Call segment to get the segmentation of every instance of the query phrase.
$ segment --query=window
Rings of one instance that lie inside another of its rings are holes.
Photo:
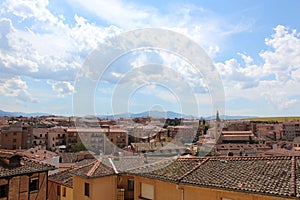
[[[15,139],[13,139],[13,143],[16,143],[17,140]]]
[[[90,184],[89,183],[85,183],[84,186],[84,195],[89,197],[90,195]]]
[[[63,187],[62,194],[63,197],[66,197],[66,187]]]
[[[39,182],[38,177],[34,177],[36,178],[30,178],[29,187],[29,191],[34,191],[39,189]]]
[[[134,179],[128,179],[128,191],[133,191],[134,189]]]
[[[6,185],[0,185],[0,198],[8,197],[8,184],[4,184]]]
[[[57,196],[60,196],[61,189],[60,185],[57,185]]]
[[[150,184],[142,183],[141,184],[141,195],[140,197],[144,199],[148,199],[150,200],[154,199],[154,186]]]

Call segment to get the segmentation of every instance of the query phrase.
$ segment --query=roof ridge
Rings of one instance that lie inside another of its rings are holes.
[[[45,162],[39,161],[32,159],[31,159],[27,157],[24,156],[20,158],[22,159],[22,160],[34,163],[49,167],[52,167],[57,168],[55,166]]]
[[[235,156],[231,157],[227,156],[213,157],[212,156],[211,160],[225,160],[223,159],[228,160],[272,160],[285,159],[289,159],[293,156],[285,155],[279,155],[277,156],[255,156],[243,157]]]
[[[291,170],[290,185],[290,196],[296,196],[296,180],[295,169],[296,163],[294,155],[291,160]]]
[[[92,162],[88,163],[81,166],[75,167],[73,168],[74,165],[70,168],[75,170],[75,169],[80,169],[80,168],[86,167],[95,163],[98,161],[97,159]],[[75,163],[76,164],[76,163]],[[75,165],[76,166],[76,165]]]
[[[113,160],[110,158],[108,158],[109,161],[112,166],[113,169],[116,174],[118,174],[119,173],[114,163],[113,164]]]
[[[206,158],[200,162],[194,167],[190,170],[188,171],[184,174],[175,180],[178,182],[179,182],[186,176],[190,174],[201,166],[209,160],[211,159],[208,157]]]
[[[91,164],[92,163],[88,163],[88,164],[80,166],[75,166],[74,168],[74,165],[69,168],[62,171],[59,171],[48,176],[51,177],[57,175],[57,174],[69,172],[70,174],[74,169],[74,171],[82,168],[87,166]]]
[[[96,160],[95,163],[94,163],[92,168],[88,171],[87,175],[88,177],[91,176],[100,165],[101,161],[100,160]]]

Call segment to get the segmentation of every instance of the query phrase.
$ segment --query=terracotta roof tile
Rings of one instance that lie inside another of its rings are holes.
[[[2,152],[0,153],[2,158],[11,158],[14,156],[18,156],[20,159],[20,165],[14,166],[9,166],[4,163],[1,160],[0,163],[0,176],[1,178],[4,177],[14,176],[31,173],[42,172],[51,170],[55,169],[55,167],[51,165],[44,163],[39,162],[31,160],[27,158],[25,158],[17,154],[13,154],[9,153],[5,156],[6,153]]]
[[[85,168],[95,163],[96,159],[85,159],[79,162],[75,163],[74,164],[71,168],[70,168],[66,170],[59,172],[58,172],[54,174],[49,176],[49,180],[53,182],[55,182],[64,185],[68,187],[73,187],[73,179],[72,174],[76,174],[76,171],[80,170],[81,168]]]
[[[96,160],[96,161],[89,163],[86,165],[81,167],[81,168],[74,170],[71,171],[72,174],[83,177],[88,178],[93,178],[105,176],[112,175],[116,174],[115,173],[112,167],[108,166],[104,164],[99,160]]]
[[[300,174],[300,158],[296,158],[289,156],[283,156],[281,157],[223,157],[202,159],[200,158],[194,159],[196,158],[185,159],[179,158],[167,164],[163,163],[146,166],[130,171],[131,173],[149,178],[172,182],[176,182],[178,184],[187,184],[202,187],[206,187],[220,189],[241,191],[255,193],[285,197],[292,197],[299,196],[300,188]]]
[[[73,178],[71,174],[71,171],[74,169],[67,169],[69,170],[62,171],[49,176],[48,180],[54,182],[64,185],[68,187],[73,187]]]
[[[185,174],[191,170],[204,159],[198,158],[180,158],[175,160],[173,159],[165,160],[161,161],[161,162],[143,166],[143,167],[131,170],[130,173],[132,173],[143,176],[151,178],[154,178],[163,180],[175,182]]]
[[[270,158],[264,157],[266,158],[233,158],[215,159],[211,159],[188,175],[181,180],[182,183],[208,187],[219,188],[229,190],[241,190],[251,192],[264,193],[272,195],[287,196],[294,196],[291,192],[292,185],[291,180],[292,161],[291,157],[284,157]]]

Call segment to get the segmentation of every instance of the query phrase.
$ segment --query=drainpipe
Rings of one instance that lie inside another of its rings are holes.
[[[178,184],[176,185],[176,189],[181,191],[181,200],[184,200],[184,188],[180,188]]]

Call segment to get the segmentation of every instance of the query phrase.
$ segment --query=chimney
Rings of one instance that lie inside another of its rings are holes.
[[[6,153],[0,157],[0,162],[4,163],[7,167],[16,167],[21,166],[21,158],[23,157],[17,154]]]

